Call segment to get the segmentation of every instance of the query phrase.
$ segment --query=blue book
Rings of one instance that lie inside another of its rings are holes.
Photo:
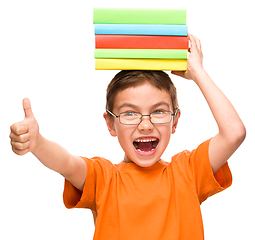
[[[105,34],[126,35],[160,35],[179,36],[187,36],[188,32],[188,30],[187,25],[163,25],[137,24],[94,24],[95,30],[95,34]]]

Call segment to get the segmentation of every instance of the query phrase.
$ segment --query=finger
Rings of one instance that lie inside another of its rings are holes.
[[[21,156],[24,155],[29,152],[29,149],[28,148],[23,150],[16,149],[15,147],[12,147],[12,151],[16,154]]]
[[[193,50],[196,44],[194,36],[191,34],[189,34],[190,46],[190,51],[192,51],[192,48]]]
[[[29,149],[30,143],[30,141],[24,142],[26,143],[15,142],[11,141],[11,144],[13,148],[20,151],[24,150]]]
[[[24,143],[28,141],[30,138],[30,133],[20,134],[22,135],[17,135],[12,132],[11,131],[9,138],[10,136],[11,141],[16,142]]]
[[[25,118],[34,118],[33,112],[32,112],[30,100],[28,98],[24,98],[26,99],[23,99],[23,107],[25,115]]]
[[[189,42],[189,50],[192,48],[193,36],[192,34],[188,34]]]
[[[11,133],[15,133],[14,134],[19,136],[20,135],[28,133],[28,126],[26,125],[22,125],[22,122],[18,123],[13,124],[10,128],[11,130]]]
[[[195,38],[196,45],[199,50],[201,50],[202,46],[201,47],[201,42],[197,37],[193,37]]]
[[[195,36],[191,34],[187,35],[189,36],[190,44],[191,52],[193,47],[194,50],[195,46],[198,50],[201,50],[201,43],[199,39]]]

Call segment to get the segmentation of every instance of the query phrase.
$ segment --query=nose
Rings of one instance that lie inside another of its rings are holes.
[[[150,116],[151,115],[143,115],[140,123],[138,126],[139,131],[151,131],[154,127],[155,126],[151,123]]]

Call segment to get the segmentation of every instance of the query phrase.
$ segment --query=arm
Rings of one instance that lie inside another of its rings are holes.
[[[61,174],[77,188],[82,190],[86,179],[87,171],[87,166],[84,160],[79,157],[71,155],[63,148],[57,144],[46,139],[39,133],[39,127],[37,122],[32,112],[30,102],[28,99],[23,99],[23,106],[25,114],[25,117],[23,121],[16,123],[11,126],[11,131],[10,135],[12,148],[13,152],[19,155],[23,155],[27,153],[27,152],[31,152],[37,157],[39,161],[47,167]]]
[[[218,126],[219,131],[217,135],[213,137],[210,143],[209,150],[209,157],[213,172],[217,172],[225,163],[241,144],[244,140],[246,135],[246,131],[244,126],[242,122],[234,108],[228,99],[216,85],[209,76],[203,68],[202,63],[202,54],[200,41],[193,35],[189,35],[191,43],[190,52],[188,63],[187,72],[172,72],[172,73],[187,79],[191,79],[197,84],[205,98],[209,106]]]

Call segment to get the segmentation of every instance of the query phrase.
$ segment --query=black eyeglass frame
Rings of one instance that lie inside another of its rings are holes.
[[[172,121],[173,117],[174,116],[176,115],[179,109],[178,105],[177,107],[174,113],[173,113],[170,111],[163,111],[165,112],[169,112],[171,113],[171,117],[170,121],[161,123],[153,123],[151,120],[151,115],[155,112],[152,112],[152,113],[148,115],[144,115],[140,113],[136,112],[133,113],[137,113],[141,115],[140,120],[140,122],[138,123],[132,124],[134,123],[129,124],[125,123],[122,123],[120,120],[120,115],[126,113],[124,112],[123,112],[118,115],[115,114],[110,111],[111,110],[106,109],[107,112],[114,117],[119,119],[119,122],[124,125],[138,125],[142,122],[142,118],[145,116],[149,116],[150,122],[153,124],[164,124],[168,123]]]

